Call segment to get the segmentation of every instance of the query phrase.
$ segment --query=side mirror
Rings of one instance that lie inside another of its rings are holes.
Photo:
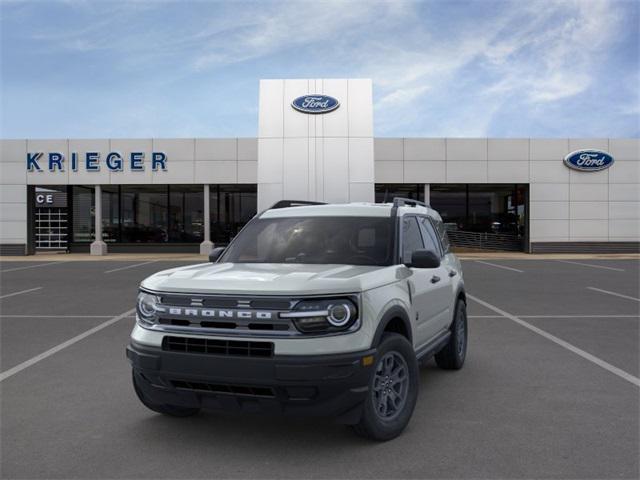
[[[421,249],[423,250],[415,250],[412,255],[411,261],[409,264],[405,263],[406,267],[417,268],[435,268],[439,267],[441,263],[439,258],[433,251],[427,250]]]
[[[212,250],[209,255],[209,261],[212,263],[216,263],[225,250],[227,248],[223,247],[217,247],[213,249]]]

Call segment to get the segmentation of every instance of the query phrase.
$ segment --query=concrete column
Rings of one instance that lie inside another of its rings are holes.
[[[209,255],[209,254],[213,248],[213,244],[210,239],[211,238],[210,225],[210,188],[209,184],[204,184],[204,215],[203,219],[204,225],[204,237],[203,241],[200,245],[200,254],[203,255]]]
[[[426,205],[430,205],[430,184],[424,184],[424,201]]]
[[[107,245],[102,239],[102,214],[101,191],[101,185],[95,185],[95,207],[94,218],[95,224],[94,228],[95,234],[94,242],[90,246],[90,254],[102,256],[107,254]]]

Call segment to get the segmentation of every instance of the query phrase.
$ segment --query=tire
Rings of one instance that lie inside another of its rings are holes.
[[[134,389],[141,403],[151,410],[155,412],[174,417],[188,417],[199,413],[200,408],[193,408],[164,404],[158,404],[150,400],[143,392],[139,385],[139,381],[135,372],[132,372],[132,377]]]
[[[435,360],[438,367],[447,370],[457,370],[462,368],[465,362],[468,337],[468,328],[466,306],[465,301],[459,300],[456,305],[455,316],[450,328],[451,334],[449,341],[442,350],[435,355]]]
[[[359,423],[351,427],[356,433],[366,438],[378,441],[386,441],[395,438],[404,430],[410,419],[416,404],[419,386],[419,374],[417,362],[413,347],[406,338],[398,334],[389,333],[383,335],[376,357],[376,363],[371,376],[367,397],[364,402],[362,416]],[[384,374],[395,370],[396,374],[388,376]],[[393,385],[392,378],[401,378]]]

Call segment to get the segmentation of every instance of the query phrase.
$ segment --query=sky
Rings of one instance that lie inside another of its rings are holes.
[[[0,134],[1,138],[248,137],[257,136],[259,78],[372,78],[374,90],[374,133],[376,137],[640,137],[640,2],[635,0],[515,1],[295,1],[291,2],[155,1],[122,2],[93,0],[39,1],[0,0],[0,72],[1,114]]]

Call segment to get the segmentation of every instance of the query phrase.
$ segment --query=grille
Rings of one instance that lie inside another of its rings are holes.
[[[223,394],[250,396],[273,398],[275,397],[275,393],[273,389],[269,387],[259,386],[234,385],[230,384],[215,384],[177,380],[170,381],[174,388],[186,390],[209,392]]]
[[[287,310],[291,307],[290,299],[274,298],[262,298],[222,297],[199,295],[195,294],[189,295],[173,295],[169,294],[160,296],[162,303],[167,305],[187,307],[192,305],[191,301],[196,298],[200,300],[201,306],[208,308],[232,309],[238,307],[241,303],[245,308],[269,310]]]
[[[270,342],[238,341],[213,339],[178,337],[168,336],[163,339],[163,349],[169,351],[217,355],[247,357],[273,357],[274,344]]]

